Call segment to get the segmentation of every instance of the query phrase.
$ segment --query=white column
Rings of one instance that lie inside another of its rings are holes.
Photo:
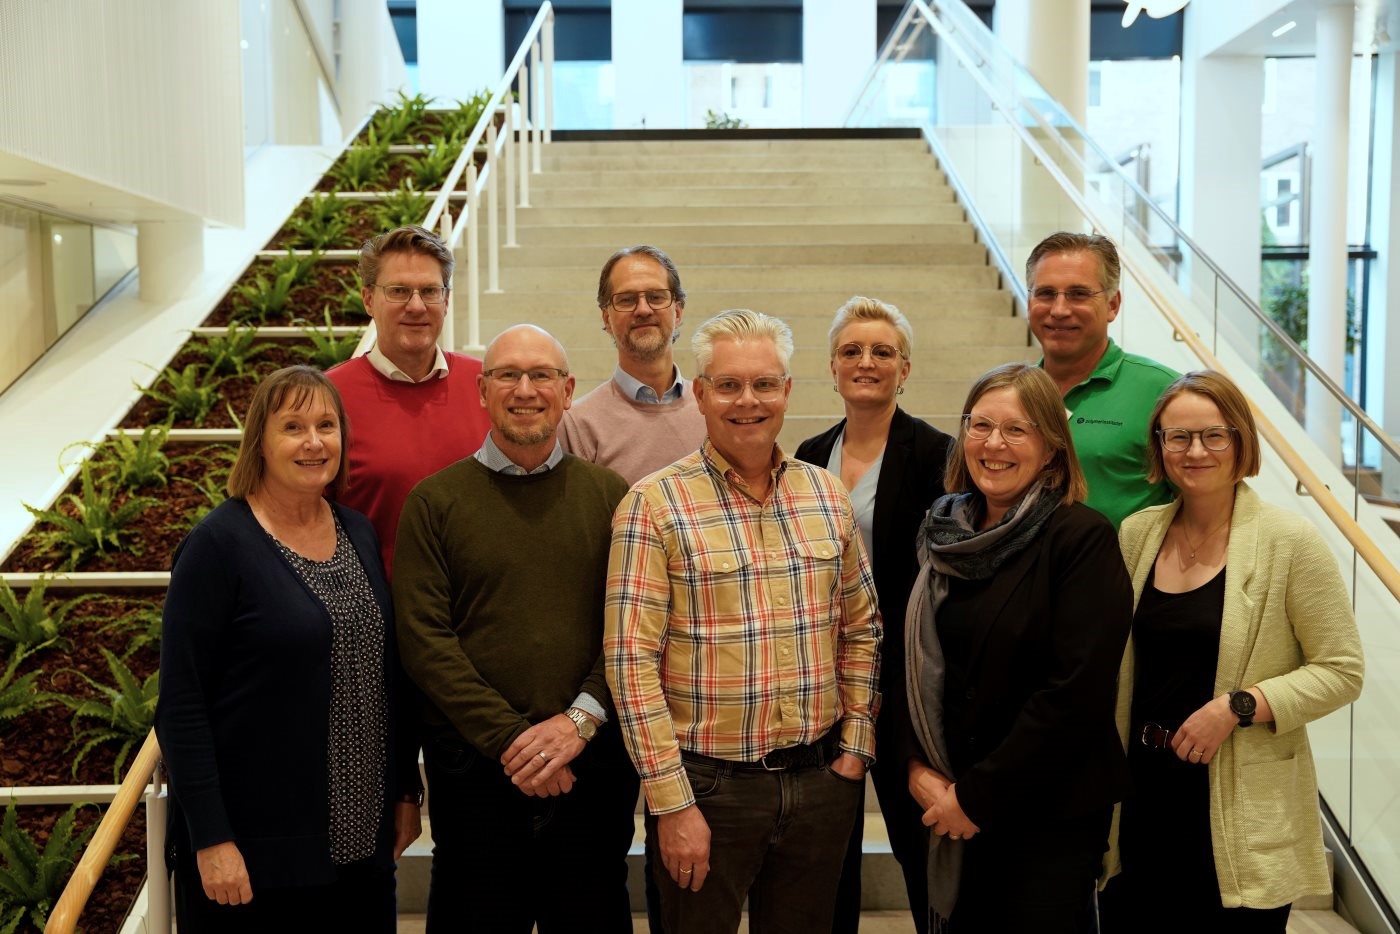
[[[1372,265],[1370,304],[1371,310],[1366,343],[1369,412],[1392,439],[1400,436],[1400,377],[1391,379],[1386,366],[1400,360],[1400,258],[1394,253],[1400,234],[1400,57],[1393,51],[1378,56],[1374,127],[1376,160],[1372,172],[1372,243],[1378,254]],[[1381,455],[1382,497],[1400,500],[1400,464],[1388,455]]]
[[[1343,380],[1346,323],[1347,271],[1346,214],[1347,194],[1347,146],[1349,134],[1349,100],[1354,8],[1351,3],[1320,7],[1317,18],[1316,63],[1310,228],[1308,352],[1325,372],[1339,383]],[[1307,428],[1310,436],[1335,463],[1341,463],[1340,408],[1332,398],[1311,380],[1307,390]]]
[[[994,26],[997,35],[1012,53],[1050,94],[1082,125],[1087,115],[1090,24],[1090,4],[1081,0],[998,0],[994,9]]]
[[[137,262],[139,273],[139,293],[142,300],[155,303],[168,303],[181,297],[186,287],[203,271],[204,257],[204,225],[198,218],[173,220],[137,222]]]
[[[877,54],[877,25],[875,0],[803,0],[803,125],[809,127],[842,127],[847,114]]]
[[[620,129],[680,128],[685,126],[685,73],[683,65],[682,0],[613,0],[611,8],[611,38],[616,94],[613,109],[614,127]]]
[[[418,79],[421,92],[445,104],[468,97],[484,88],[494,88],[504,72],[505,65],[503,4],[498,0],[417,0]]]

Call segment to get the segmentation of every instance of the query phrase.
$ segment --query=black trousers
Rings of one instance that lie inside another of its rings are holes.
[[[892,852],[901,869],[915,928],[917,934],[927,934],[927,868],[928,830],[921,822],[922,812],[908,790],[906,765],[892,757],[888,760],[878,760],[871,768],[871,779],[885,824]],[[860,919],[862,850],[864,825],[864,793],[863,789],[837,892],[837,901],[832,929],[837,934],[857,934]]]
[[[778,772],[739,768],[713,760],[699,760],[682,754],[699,809],[710,829],[710,874],[699,892],[684,891],[671,879],[659,855],[656,817],[647,816],[647,844],[660,897],[664,927],[669,934],[733,934],[739,927],[743,902],[748,897],[750,934],[810,934],[830,927],[835,900],[835,888],[864,782],[851,782],[820,764]]]
[[[337,868],[338,880],[326,885],[280,888],[254,887],[252,902],[237,906],[221,905],[205,896],[194,855],[181,853],[176,860],[174,893],[179,934],[300,934],[307,931],[334,931],[355,934],[393,934],[397,926],[394,870],[375,867],[369,859]]]
[[[616,726],[610,723],[571,765],[577,781],[569,794],[544,798],[526,796],[510,783],[500,764],[460,740],[428,740],[424,752],[434,850],[427,918],[427,934],[457,934],[468,931],[528,934],[537,924],[540,934],[587,931],[599,934],[631,934],[631,911],[626,885],[626,859],[633,835],[633,813],[640,783],[621,745]]]

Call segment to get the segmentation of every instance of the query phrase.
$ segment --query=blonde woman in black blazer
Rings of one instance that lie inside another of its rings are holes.
[[[886,762],[880,749],[890,743],[890,729],[903,705],[890,712],[889,698],[903,692],[903,615],[917,568],[915,537],[927,507],[943,492],[942,477],[952,439],[895,404],[911,369],[912,332],[906,317],[896,308],[874,299],[855,296],[837,311],[829,333],[833,387],[843,398],[846,417],[826,431],[800,444],[796,458],[829,469],[841,478],[852,498],[866,549],[871,558],[885,633],[882,649],[881,688],[886,704],[877,721],[877,760],[870,771],[894,853],[901,866],[919,934],[927,929],[921,906],[926,899],[926,832],[919,821],[922,812],[907,795],[903,765]],[[856,932],[859,919],[863,811],[858,814],[840,881],[834,931]]]

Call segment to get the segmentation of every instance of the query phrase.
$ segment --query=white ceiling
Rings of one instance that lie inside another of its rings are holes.
[[[1216,53],[1228,55],[1261,55],[1269,57],[1310,56],[1315,54],[1317,12],[1319,8],[1334,5],[1336,0],[1295,0],[1219,48]],[[1357,53],[1394,51],[1400,47],[1400,0],[1355,0],[1354,49]],[[1274,37],[1271,33],[1290,22],[1297,24],[1282,36]],[[1219,0],[1195,0],[1195,2],[1219,2]]]

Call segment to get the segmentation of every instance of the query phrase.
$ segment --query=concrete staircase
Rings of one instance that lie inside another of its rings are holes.
[[[781,441],[787,451],[841,417],[840,399],[831,390],[827,331],[836,308],[857,293],[895,304],[911,319],[915,335],[913,370],[900,404],[946,430],[953,426],[971,380],[997,363],[1036,357],[1024,320],[1014,317],[1012,301],[924,142],[914,138],[757,139],[667,139],[658,134],[628,134],[629,138],[576,141],[561,133],[544,154],[544,172],[530,177],[531,206],[518,214],[518,248],[501,250],[503,294],[483,295],[481,333],[486,340],[506,326],[526,320],[549,329],[566,345],[580,395],[611,376],[616,357],[594,301],[599,267],[616,248],[645,242],[660,246],[674,258],[689,296],[677,353],[685,376],[696,373],[687,337],[702,320],[726,308],[747,307],[782,317],[793,327],[796,345],[792,366],[796,381]]]

